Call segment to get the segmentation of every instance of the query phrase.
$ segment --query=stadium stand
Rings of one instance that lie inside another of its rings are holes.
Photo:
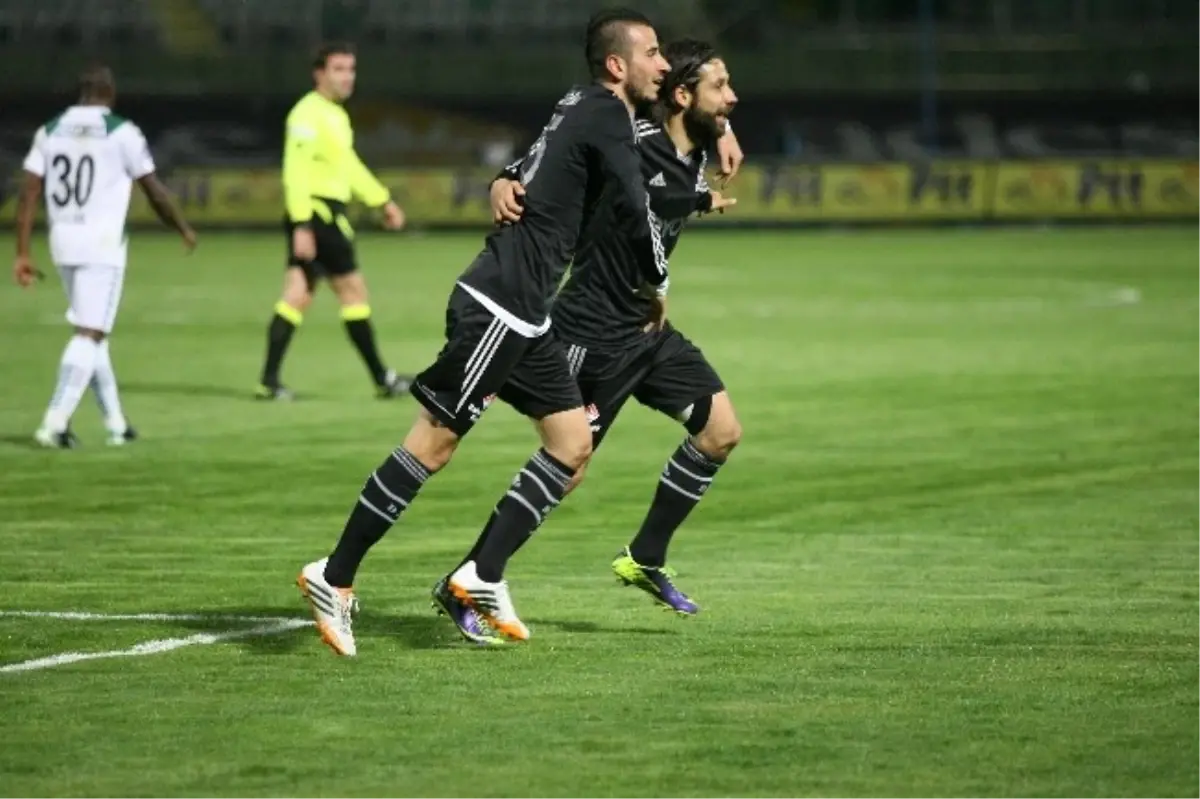
[[[94,0],[41,0],[35,3],[22,0],[0,0],[0,42],[43,43],[47,45],[62,46],[88,44],[98,41],[118,43],[153,43],[161,38],[155,15],[146,0],[123,0],[119,2],[106,2]]]
[[[567,36],[574,42],[592,7],[570,0],[260,0],[251,4],[242,0],[195,0],[215,22],[225,43],[298,42],[333,36],[368,40],[379,43],[416,38],[491,38],[507,36],[518,30],[534,39]],[[659,0],[638,4],[648,13],[663,12],[665,5],[671,5],[671,20],[687,19],[696,7],[692,4],[665,3]]]
[[[214,21],[223,42],[234,44],[282,44],[313,41],[321,38],[322,0],[262,0],[252,3],[241,0],[196,0],[198,6]]]

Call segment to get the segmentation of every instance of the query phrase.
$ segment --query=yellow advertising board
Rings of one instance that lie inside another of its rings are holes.
[[[1200,212],[1197,160],[1065,159],[1052,161],[1002,162],[936,160],[928,164],[887,163],[870,165],[836,164],[747,166],[728,190],[739,202],[730,212],[705,218],[708,223],[824,223],[1018,220],[1023,219],[1195,219]],[[237,226],[266,227],[282,224],[283,204],[278,169],[217,169],[177,169],[165,180],[193,224],[205,227]],[[383,170],[379,175],[415,225],[461,225],[486,227],[490,222],[488,187],[494,172],[488,168]],[[140,191],[134,191],[129,222],[154,224],[157,220]],[[0,196],[0,213],[11,217],[15,196],[15,181]],[[359,207],[352,214],[361,220],[369,212]]]
[[[278,170],[216,170],[180,170],[170,176],[167,183],[187,216],[196,225],[257,225],[282,224],[284,204]],[[495,171],[438,169],[426,170],[383,170],[378,175],[415,224],[489,224],[488,188]],[[130,222],[152,222],[156,218],[140,193],[135,193],[130,214]],[[366,209],[358,208],[352,214],[360,218],[367,214]]]
[[[944,161],[922,166],[890,163],[874,165],[784,165],[746,169],[730,187],[729,193],[739,198],[736,209],[722,217],[721,221],[835,222],[840,221],[900,221],[908,219],[983,219],[988,185],[988,167],[984,164]]]
[[[1040,162],[1003,162],[997,165],[992,212],[996,219],[1093,217],[1117,219],[1195,217],[1200,211],[1197,188],[1198,174],[1196,161],[1128,160],[1083,160]]]

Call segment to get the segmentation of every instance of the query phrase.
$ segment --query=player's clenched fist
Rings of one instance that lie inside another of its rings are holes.
[[[31,259],[25,256],[18,256],[14,262],[13,271],[15,281],[20,287],[25,288],[30,286],[35,282],[38,273],[36,268]]]

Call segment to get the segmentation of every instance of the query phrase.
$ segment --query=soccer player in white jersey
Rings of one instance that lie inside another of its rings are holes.
[[[68,424],[88,386],[92,387],[104,416],[110,445],[123,445],[137,436],[123,414],[107,339],[112,330],[123,287],[127,252],[126,222],[133,180],[138,182],[160,219],[179,233],[190,253],[197,239],[155,174],[155,166],[146,141],[138,126],[111,111],[116,94],[114,78],[107,66],[93,65],[80,74],[80,101],[38,129],[24,164],[24,179],[18,206],[17,243],[14,276],[19,286],[30,287],[41,275],[31,257],[30,244],[39,195],[44,193],[48,219],[51,256],[61,276],[68,300],[67,320],[75,330],[63,353],[57,384],[35,440],[45,447],[71,448],[77,444]]]

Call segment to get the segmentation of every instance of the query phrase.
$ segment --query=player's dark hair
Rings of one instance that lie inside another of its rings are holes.
[[[710,43],[690,38],[686,38],[667,44],[663,54],[671,67],[664,79],[659,95],[661,103],[669,114],[674,114],[684,110],[678,104],[675,98],[675,90],[681,86],[693,90],[701,78],[701,71],[706,64],[718,57],[716,49]]]
[[[585,44],[585,55],[591,77],[595,80],[601,80],[609,77],[606,61],[609,55],[615,54],[627,59],[630,57],[629,47],[628,28],[635,25],[642,25],[653,28],[652,22],[644,14],[628,8],[611,8],[596,12],[590,19],[587,26]]]
[[[111,99],[115,94],[115,81],[111,68],[100,62],[92,62],[81,71],[78,78],[79,95],[82,100],[104,100]]]
[[[315,51],[312,63],[312,70],[321,70],[325,68],[330,57],[337,55],[356,55],[354,45],[348,42],[328,42],[323,44]]]

